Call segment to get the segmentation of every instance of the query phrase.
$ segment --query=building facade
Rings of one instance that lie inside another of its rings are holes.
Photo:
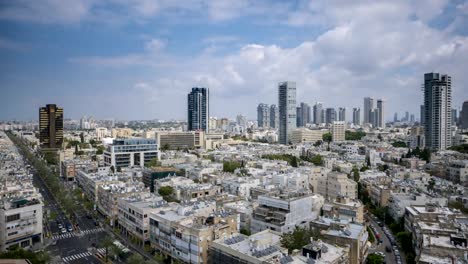
[[[356,125],[361,125],[361,117],[360,108],[353,108],[353,124]]]
[[[270,109],[268,105],[269,104],[260,103],[257,108],[257,119],[258,127],[264,128],[268,128],[269,127],[271,122],[270,117]]]
[[[202,88],[194,87],[188,95],[188,120],[187,118],[188,126],[188,131],[197,130],[202,130],[208,133],[209,125],[208,126],[209,118],[209,88]]]
[[[324,123],[322,111],[323,109],[323,104],[320,102],[316,102],[313,107],[313,118],[314,124],[318,125],[322,123]]]
[[[41,147],[45,149],[58,149],[62,147],[63,141],[63,108],[58,107],[54,104],[49,104],[44,107],[39,108],[39,138]]]
[[[449,75],[437,73],[426,73],[424,76],[424,113],[425,141],[426,147],[435,150],[444,150],[451,146],[451,122],[452,120],[451,115],[452,103],[451,90],[452,92],[451,83],[451,78]]]
[[[275,129],[279,127],[279,112],[278,107],[274,104],[273,103],[270,107],[270,127]]]
[[[146,163],[150,162],[152,159],[157,158],[159,159],[159,153],[158,146],[155,139],[134,138],[130,139],[114,139],[113,143],[107,146],[106,150],[104,152],[104,162],[105,166],[112,166],[117,169],[118,168],[135,166],[139,166],[144,167]]]
[[[279,144],[289,144],[290,140],[291,131],[296,128],[296,91],[296,82],[281,82],[278,86],[279,124]]]

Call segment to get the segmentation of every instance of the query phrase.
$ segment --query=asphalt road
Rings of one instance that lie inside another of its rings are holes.
[[[388,264],[397,264],[397,258],[395,254],[395,252],[391,243],[389,239],[385,233],[382,227],[380,227],[374,218],[375,216],[369,214],[367,217],[369,225],[373,227],[373,230],[375,230],[379,233],[380,237],[380,239],[382,242],[375,247],[370,249],[369,253],[383,252],[385,255],[385,263]],[[386,252],[386,247],[387,247],[391,248],[391,252]],[[405,263],[403,256],[402,255],[401,262],[401,263]],[[399,249],[398,249],[400,254],[401,254],[401,250]]]

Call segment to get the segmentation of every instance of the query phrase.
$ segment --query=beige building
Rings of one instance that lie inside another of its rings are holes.
[[[301,127],[303,128],[299,128],[292,130],[291,135],[291,141],[294,145],[295,144],[306,142],[312,142],[314,143],[318,141],[322,141],[323,139],[323,134],[329,132],[325,129],[311,129],[305,128]]]
[[[205,133],[202,131],[156,131],[155,136],[157,143],[160,148],[165,148],[173,150],[178,150],[200,148],[204,148],[205,138]]]
[[[332,141],[334,142],[338,142],[345,141],[345,132],[346,126],[345,121],[334,121],[331,127]]]
[[[113,128],[111,132],[111,137],[114,138],[127,138],[131,137],[134,131],[132,130],[134,129],[126,128]]]
[[[371,202],[375,205],[379,207],[387,207],[388,205],[391,192],[391,190],[388,186],[384,185],[371,185],[369,189],[370,189],[369,195],[370,195]]]
[[[329,200],[334,200],[339,197],[347,197],[351,199],[357,199],[357,183],[349,178],[346,174],[337,172],[329,172],[326,177],[322,177],[318,178],[317,185],[317,192]]]
[[[336,217],[340,219],[347,220],[351,222],[360,223],[360,224],[364,223],[364,206],[360,200],[356,199],[352,199],[344,197],[338,197],[337,199],[331,202],[326,202],[322,208],[323,216],[331,218]]]

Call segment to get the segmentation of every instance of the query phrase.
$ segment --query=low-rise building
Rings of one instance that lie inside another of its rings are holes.
[[[331,218],[337,218],[353,222],[362,224],[364,221],[364,206],[361,201],[357,199],[352,199],[343,197],[339,197],[335,200],[330,202],[325,202],[322,208],[323,216]]]
[[[112,166],[116,169],[124,167],[138,166],[143,167],[149,162],[155,158],[159,159],[159,155],[158,146],[155,139],[134,138],[130,139],[124,139],[120,138],[118,139],[114,139],[112,144],[109,144],[104,152],[104,162],[105,166]]]
[[[317,185],[317,192],[324,197],[329,200],[333,200],[339,197],[347,197],[351,199],[357,199],[357,183],[349,178],[346,174],[337,172],[331,172],[326,175],[326,177],[322,177],[318,178]]]
[[[286,191],[276,195],[262,195],[258,197],[259,206],[254,211],[251,223],[251,232],[256,233],[268,229],[279,232],[284,233],[292,232],[298,226],[303,227],[307,227],[311,221],[315,220],[319,216],[321,207],[323,206],[324,200],[323,196],[304,191]]]

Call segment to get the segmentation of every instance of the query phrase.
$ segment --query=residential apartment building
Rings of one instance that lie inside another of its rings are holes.
[[[334,142],[340,142],[345,141],[345,133],[346,125],[344,121],[334,121],[332,124],[331,128],[332,140]]]
[[[279,112],[279,140],[278,140],[280,144],[290,144],[291,131],[295,129],[297,120],[296,111],[296,82],[283,82],[278,84],[278,96],[279,104],[278,102]]]
[[[134,138],[130,139],[114,139],[112,144],[108,145],[104,153],[104,162],[105,166],[113,166],[115,169],[125,167],[139,166],[144,167],[146,163],[150,162],[152,159],[157,158],[159,159],[159,153],[158,146],[155,139]]]
[[[357,199],[357,183],[354,181],[348,178],[346,174],[337,172],[330,172],[324,177],[319,177],[317,181],[317,193],[329,200],[334,200],[340,197],[347,197],[351,199]]]
[[[298,226],[307,227],[309,222],[315,219],[319,216],[324,200],[322,196],[303,191],[290,192],[286,191],[277,195],[262,195],[258,196],[258,206],[254,211],[251,223],[251,232],[256,233],[268,229],[279,232],[284,233],[292,232]]]
[[[364,206],[360,200],[356,199],[352,199],[344,197],[339,197],[332,201],[326,201],[322,208],[323,216],[331,218],[338,218],[343,220],[347,220],[354,223],[360,223],[360,224],[364,223]]]

